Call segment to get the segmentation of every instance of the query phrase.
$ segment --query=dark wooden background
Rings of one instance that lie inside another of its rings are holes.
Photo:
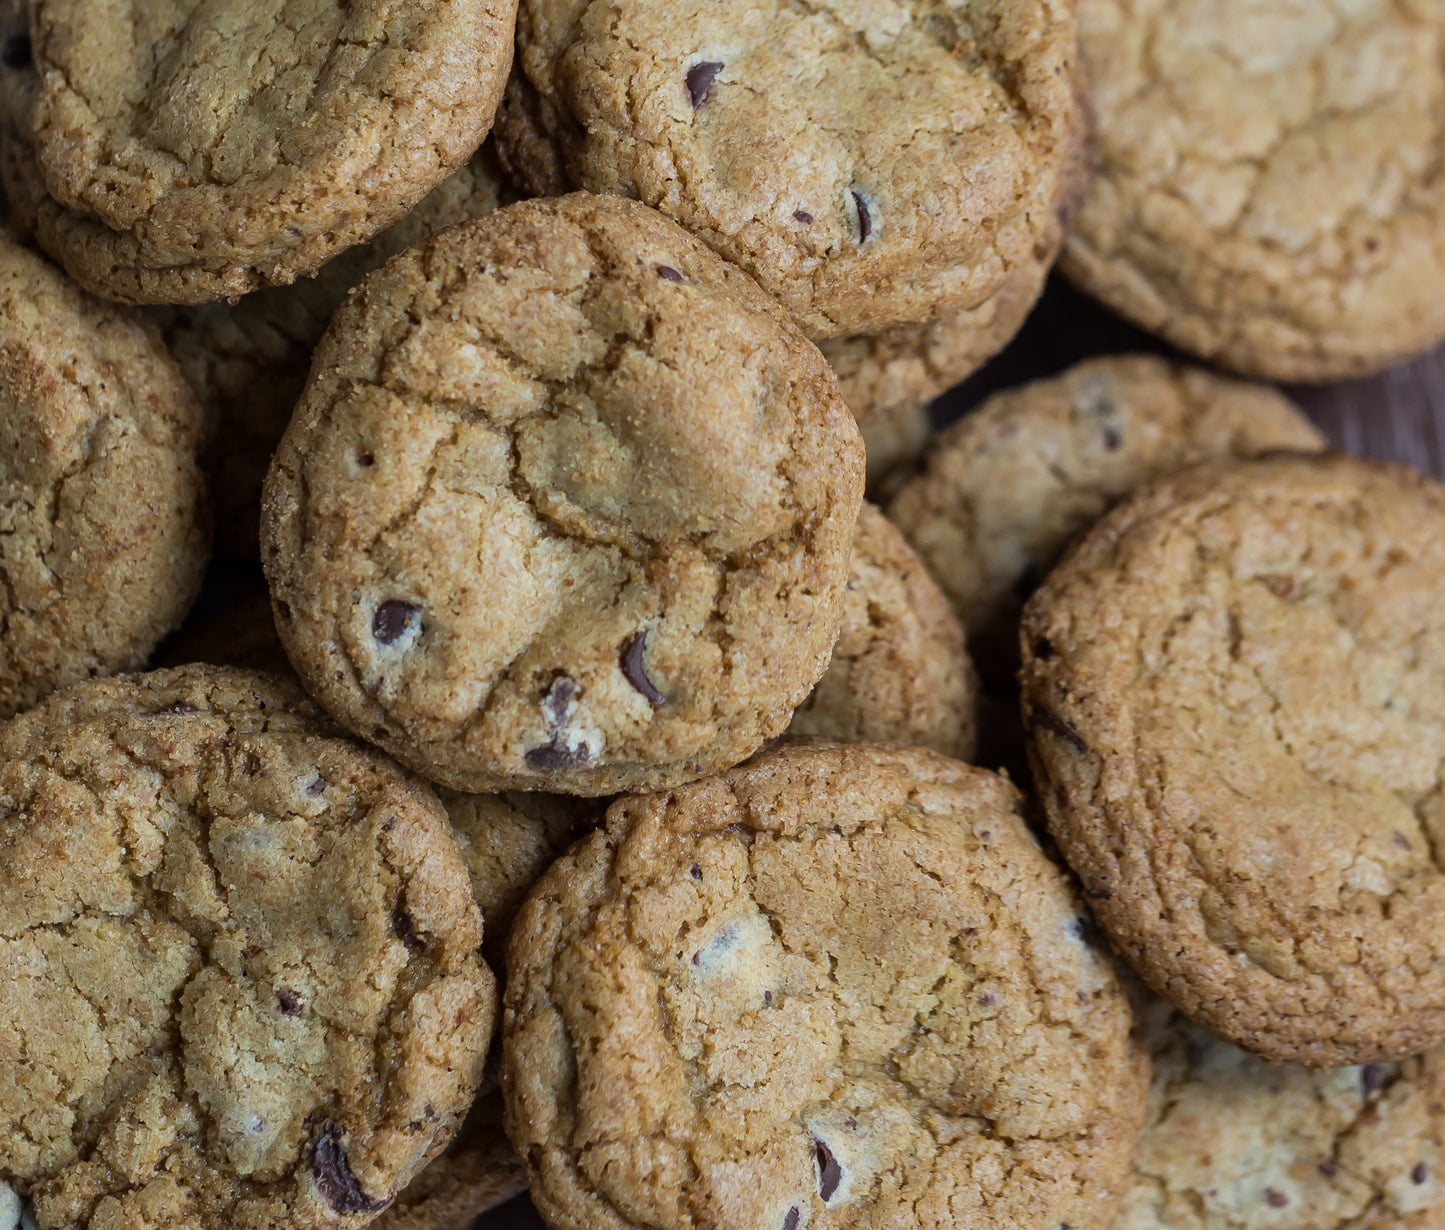
[[[1445,351],[1443,347],[1374,378],[1321,386],[1288,386],[1287,391],[1307,410],[1338,450],[1405,462],[1445,479]],[[982,371],[938,401],[932,413],[939,426],[954,420],[995,390],[1056,373],[1082,359],[1102,354],[1147,352],[1171,354],[1170,348],[1108,313],[1105,309],[1055,278],[1017,339]],[[477,1221],[475,1230],[542,1230],[543,1224],[524,1195]]]

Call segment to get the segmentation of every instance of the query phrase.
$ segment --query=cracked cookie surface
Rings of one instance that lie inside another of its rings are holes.
[[[806,744],[778,749],[718,777],[613,803],[604,828],[576,845],[540,881],[519,913],[508,955],[502,1075],[509,1133],[528,1164],[534,1202],[557,1230],[733,1225],[796,1230],[906,1223],[918,1227],[1106,1227],[1129,1167],[1143,1113],[1148,1068],[1129,1038],[1130,1012],[1109,960],[1090,945],[1077,898],[1025,829],[1019,796],[1004,780],[920,749]]]
[[[199,303],[290,282],[389,227],[471,156],[488,132],[511,61],[516,0],[361,0],[173,0],[96,5],[86,0],[33,0],[27,34],[6,39],[12,126],[6,134],[5,181],[15,212],[82,286],[128,302]]]
[[[434,794],[385,758],[337,734],[322,712],[289,683],[250,672],[192,668],[72,686],[0,729],[0,866],[0,958],[8,991],[0,1010],[0,1177],[33,1202],[40,1230],[88,1226],[271,1228],[365,1225],[450,1137],[475,1093],[495,1016],[495,981],[478,954],[483,926],[467,887],[467,867]]]
[[[1112,504],[1153,476],[1221,455],[1247,457],[1275,450],[1320,451],[1325,441],[1300,410],[1278,391],[1150,356],[1113,356],[1085,361],[1059,375],[998,393],[939,435],[927,458],[927,470],[901,489],[886,509],[950,598],[970,633],[1013,636],[1023,602],[1077,533],[1098,519]]]
[[[927,747],[962,760],[971,759],[977,735],[976,681],[963,630],[945,598],[895,526],[874,506],[865,502],[855,529],[841,628],[828,669],[793,718],[787,733],[827,737],[844,742],[887,741]]]
[[[753,282],[661,215],[622,198],[579,195],[517,204],[450,230],[375,272],[340,310],[318,350],[312,380],[274,460],[263,498],[263,555],[283,643],[307,687],[345,724],[439,782],[470,791],[529,789],[593,795],[672,784],[740,760],[783,729],[826,667],[837,632],[863,478],[862,443],[824,359]]]
[[[1438,1224],[1445,1195],[1445,1055],[1439,1048],[1403,1061],[1320,1071],[1291,1065],[1269,1065],[1192,1024],[1163,1002],[1153,999],[1140,1021],[1154,1064],[1148,1115],[1134,1181],[1124,1200],[1114,1230],[1425,1230]]]
[[[1445,10],[1438,2],[1302,0],[1291,4],[1220,3],[1216,0],[1079,0],[1081,52],[1092,86],[1099,156],[1098,173],[1068,239],[1061,265],[1073,280],[1120,313],[1184,349],[1250,374],[1290,380],[1331,380],[1381,369],[1430,347],[1445,334]]]
[[[0,714],[7,717],[75,679],[139,668],[160,639],[180,623],[199,589],[210,547],[203,479],[195,460],[201,439],[201,410],[154,331],[134,313],[86,295],[48,262],[0,231],[0,570]]]
[[[1445,1037],[1445,877],[1438,862],[1445,822],[1445,488],[1404,467],[1337,457],[1280,457],[1202,465],[1151,483],[1109,514],[1072,550],[1025,609],[1022,632],[1024,713],[1038,786],[1055,836],[1110,936],[1153,988],[1194,1020],[1268,1059],[1322,1066],[1390,1059],[1420,1051]]]
[[[314,350],[336,310],[356,284],[391,257],[448,226],[494,210],[514,198],[494,160],[490,142],[395,225],[370,242],[353,248],[327,262],[313,277],[246,296],[235,303],[219,302],[188,308],[156,309],[155,316],[171,353],[195,391],[208,417],[210,441],[203,457],[216,514],[218,556],[239,559],[259,558],[259,495],[267,467],[304,387]]]
[[[760,0],[616,5],[586,0],[522,0],[518,14],[518,65],[497,130],[516,163],[551,168],[544,181],[564,175],[573,187],[635,197],[663,211],[755,277],[817,338],[859,334],[977,308],[1033,257],[1064,175],[1078,121],[1072,80],[1077,44],[1073,6],[1060,0],[888,0],[868,5]]]

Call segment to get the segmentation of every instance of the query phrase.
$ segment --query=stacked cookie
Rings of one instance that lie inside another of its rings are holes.
[[[995,395],[935,438],[926,406],[1004,347],[1028,315],[1061,248],[1071,277],[1182,347],[1247,373],[1320,379],[1371,368],[1435,340],[1436,182],[1442,84],[1435,14],[1262,4],[1237,23],[1198,6],[1028,0],[853,5],[476,2],[113,5],[0,2],[0,161],[11,228],[0,233],[0,381],[6,389],[0,719],[0,1230],[459,1229],[524,1190],[552,1228],[899,1226],[1026,1230],[1435,1227],[1445,1215],[1445,893],[1435,855],[1445,826],[1445,489],[1410,471],[1338,456],[1280,392],[1168,358],[1112,355]]]

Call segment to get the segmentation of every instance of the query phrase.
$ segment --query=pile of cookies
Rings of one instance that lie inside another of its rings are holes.
[[[1445,339],[1445,14],[1427,4],[1098,0],[722,0],[706,5],[620,0],[0,0],[0,431],[0,1230],[462,1230],[522,1192],[555,1230],[1241,1230],[1436,1230],[1445,1214],[1445,486],[1403,467],[1339,456],[1272,380],[1327,380],[1379,370]],[[1080,287],[1184,353],[1101,357],[995,395],[936,435],[927,408],[1017,334],[1056,263]]]

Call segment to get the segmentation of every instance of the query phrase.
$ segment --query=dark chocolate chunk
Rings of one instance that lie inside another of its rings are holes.
[[[623,645],[621,655],[621,668],[629,683],[654,706],[662,705],[667,699],[655,686],[646,673],[644,661],[648,633],[646,629],[635,634]]]
[[[1327,1178],[1332,1178],[1337,1176],[1339,1168],[1336,1162],[1330,1159],[1327,1159],[1318,1165],[1319,1174]]]
[[[693,66],[687,73],[685,79],[693,109],[700,107],[710,94],[716,78],[724,67],[724,62],[703,62]]]
[[[410,952],[422,949],[425,945],[415,931],[412,921],[403,909],[399,907],[392,912],[392,927],[393,933]]]
[[[32,45],[28,34],[12,34],[5,38],[3,49],[0,49],[0,59],[7,68],[20,68],[28,66],[32,61]]]
[[[810,213],[804,210],[796,210],[793,216],[796,221],[805,226],[810,225],[815,221],[814,216]]]
[[[1042,708],[1035,708],[1032,715],[1034,726],[1051,732],[1062,738],[1072,746],[1076,752],[1082,755],[1087,754],[1089,750],[1088,745],[1071,725],[1050,710]]]
[[[372,1199],[363,1191],[351,1170],[341,1144],[343,1129],[335,1121],[327,1120],[322,1124],[322,1133],[315,1146],[312,1167],[318,1188],[334,1212],[343,1214],[380,1212],[389,1201]]]
[[[665,265],[658,265],[656,269],[657,274],[665,280],[675,283],[682,283],[684,280],[683,275],[675,269]]]
[[[250,961],[255,959],[262,951],[261,947],[253,945],[249,945],[241,951],[241,959],[244,961]]]
[[[298,996],[290,990],[280,989],[277,992],[278,1007],[282,1014],[291,1017],[298,1015],[301,1009],[301,1002]]]
[[[1425,1183],[1428,1177],[1428,1170],[1426,1166],[1423,1162],[1417,1162],[1410,1172],[1410,1178],[1413,1184],[1417,1185],[1421,1185]]]
[[[362,452],[356,456],[356,464],[362,468],[371,468],[375,463],[375,459],[373,454],[369,452]]]
[[[1264,1200],[1273,1208],[1279,1209],[1286,1207],[1289,1203],[1289,1199],[1287,1195],[1273,1188],[1266,1188],[1264,1191]]]
[[[1109,426],[1105,428],[1103,435],[1103,443],[1106,450],[1110,452],[1117,451],[1122,443],[1122,433],[1115,427]]]
[[[558,676],[552,683],[542,703],[543,709],[553,726],[559,726],[565,723],[572,714],[573,702],[579,691],[578,684],[570,677],[564,674]]]
[[[700,865],[696,864],[691,865],[690,873],[693,879],[702,880],[702,871]]]
[[[858,218],[859,241],[860,245],[866,243],[872,234],[874,227],[873,218],[865,199],[858,191],[853,191],[851,194],[856,206]]]
[[[584,744],[574,749],[555,739],[548,744],[528,750],[524,757],[526,764],[531,768],[543,771],[558,771],[587,763],[590,759],[590,752]]]
[[[836,1191],[842,1178],[842,1169],[836,1158],[824,1142],[815,1140],[819,1179],[819,1194],[826,1203]]]
[[[784,1220],[782,1230],[797,1230],[800,1220],[800,1210],[795,1206],[789,1208],[788,1212]]]
[[[420,623],[420,609],[414,605],[400,600],[392,599],[381,604],[375,612],[372,628],[375,639],[384,645],[393,645]]]
[[[773,1001],[773,993],[769,990],[765,990],[763,993],[764,1006],[770,1006]]]
[[[1384,1064],[1370,1064],[1364,1066],[1361,1071],[1361,1081],[1363,1090],[1366,1095],[1371,1095],[1378,1092],[1384,1085],[1388,1072],[1388,1066]]]

